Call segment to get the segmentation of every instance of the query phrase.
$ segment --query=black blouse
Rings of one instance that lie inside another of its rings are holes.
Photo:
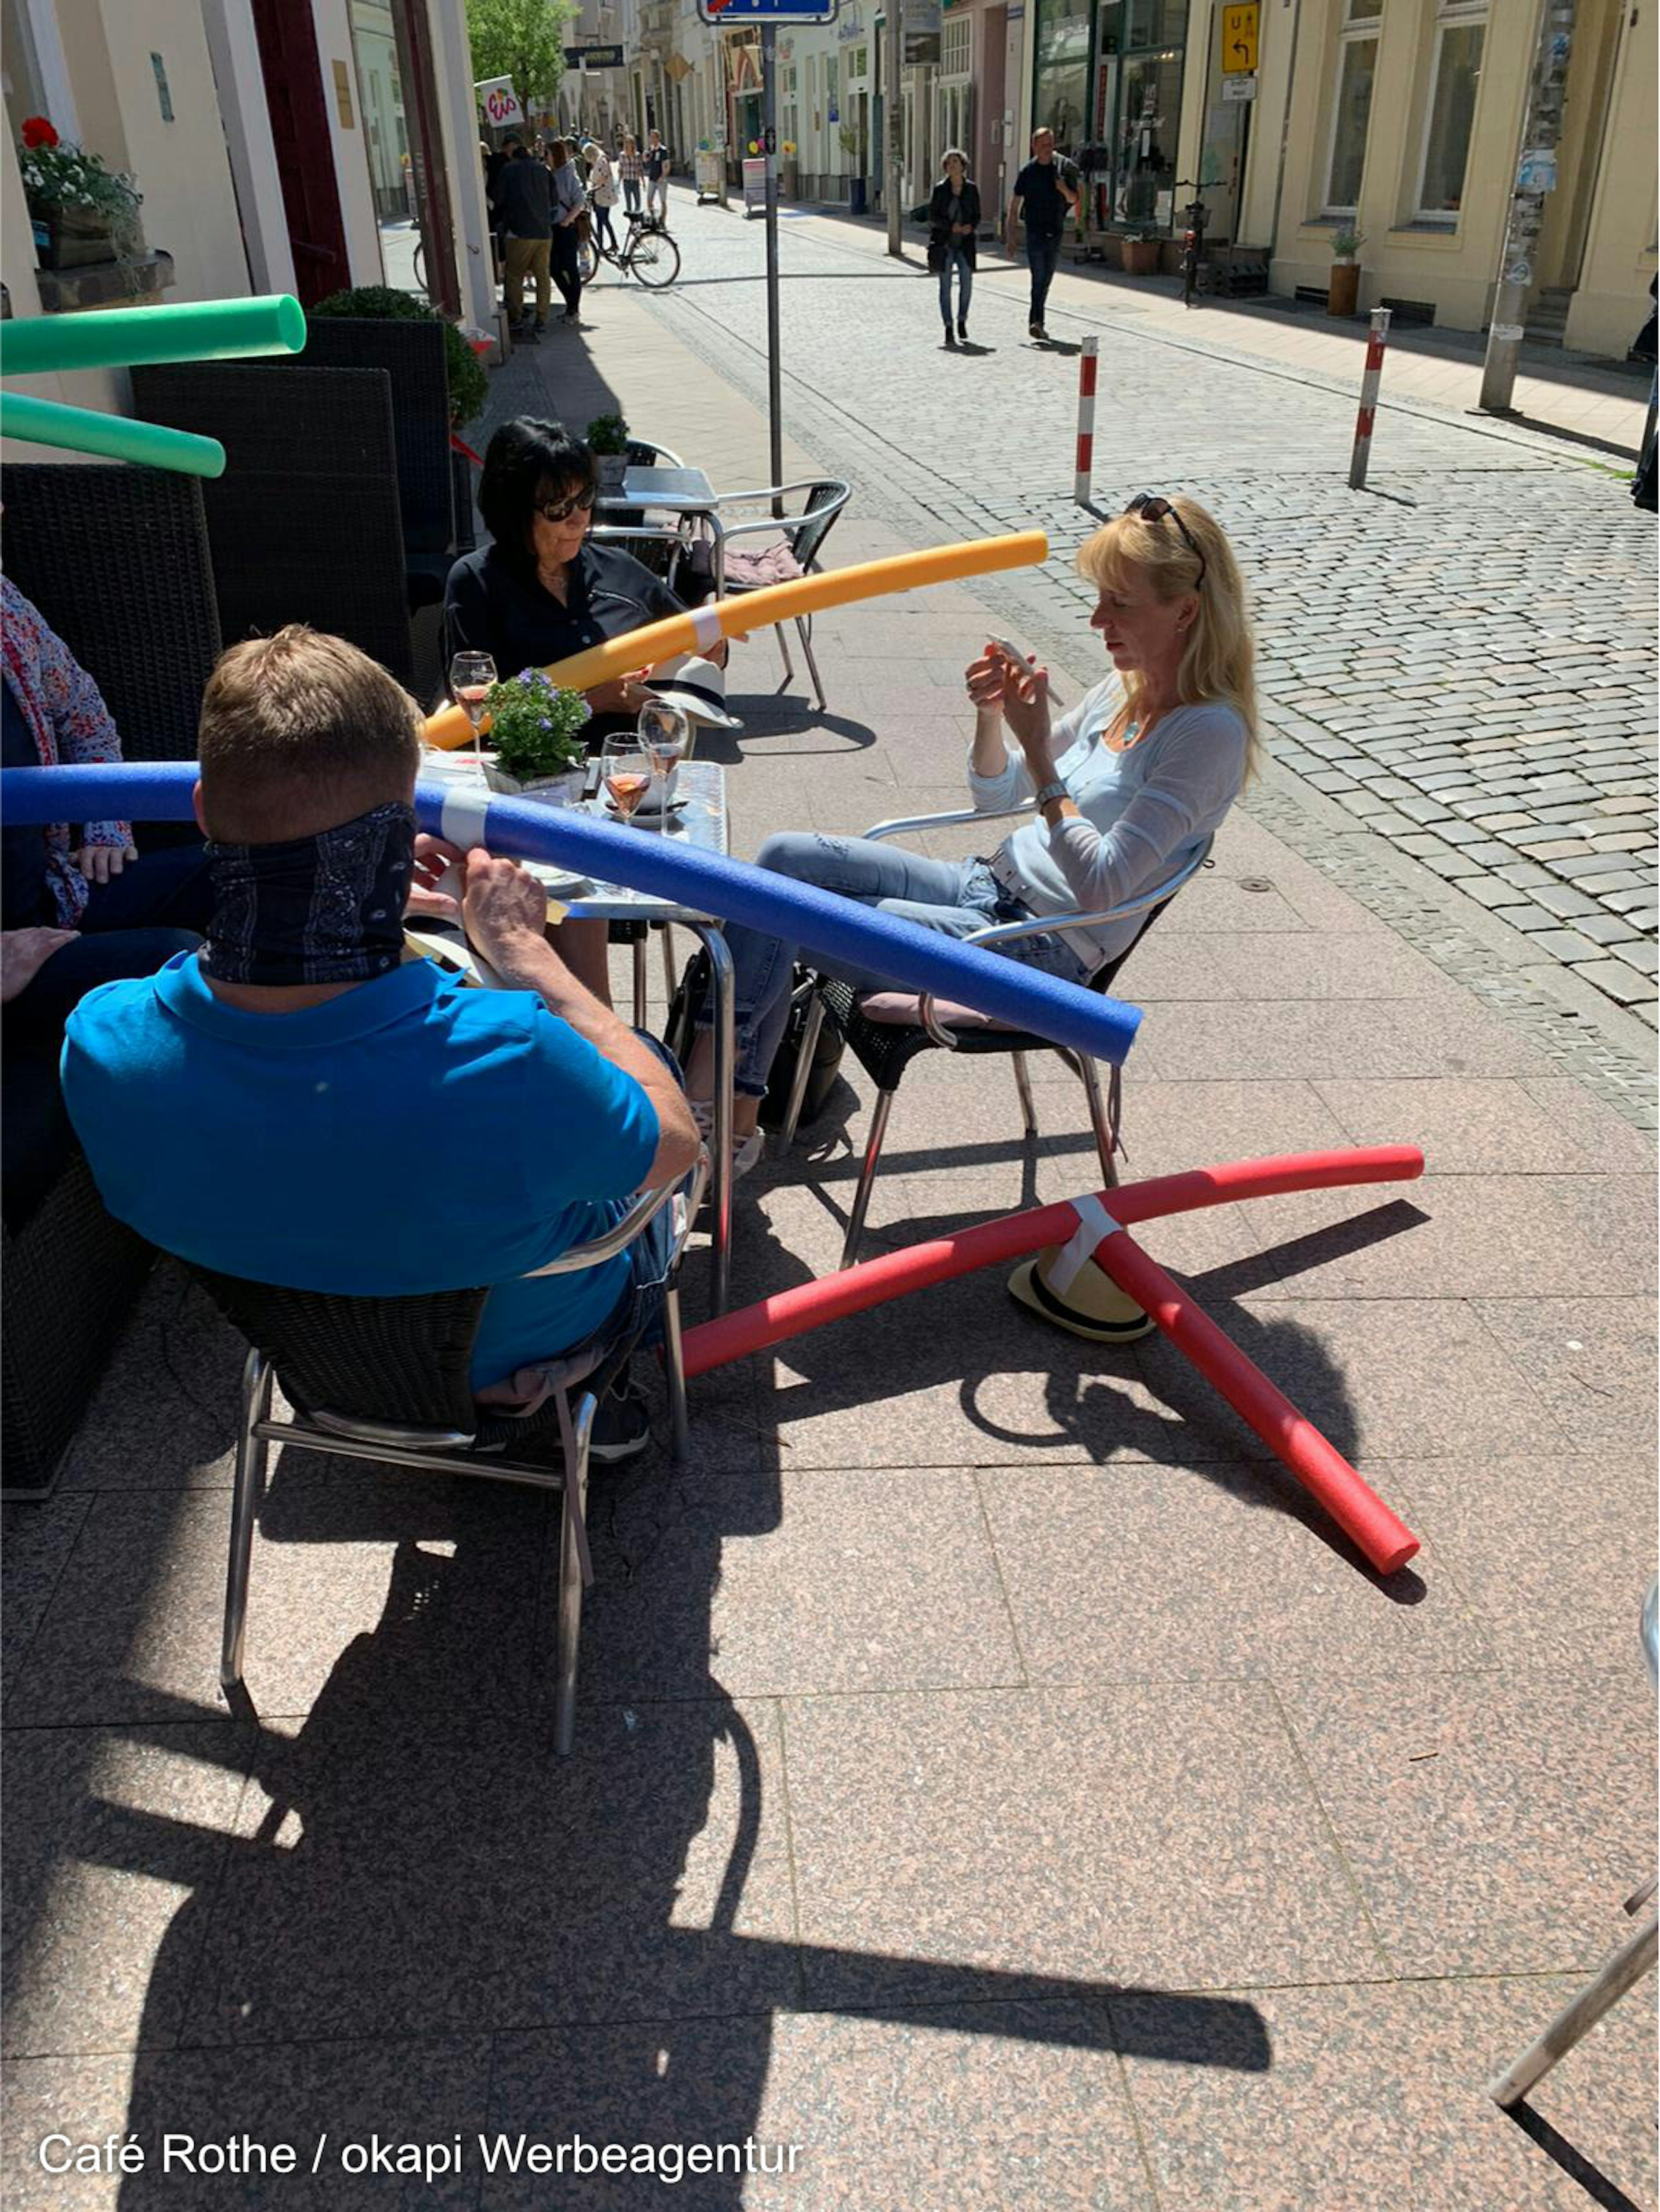
[[[465,649],[489,653],[504,680],[531,667],[538,668],[684,610],[664,581],[619,547],[585,542],[568,569],[568,597],[564,605],[542,587],[533,574],[508,563],[494,543],[461,558],[449,572],[445,605],[445,658]],[[633,725],[632,714],[597,715],[585,731],[591,744]]]

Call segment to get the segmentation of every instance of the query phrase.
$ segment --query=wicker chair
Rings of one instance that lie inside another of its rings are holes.
[[[931,995],[863,992],[831,977],[820,976],[797,1058],[795,1085],[779,1138],[781,1151],[792,1144],[821,1025],[828,1017],[878,1091],[839,1264],[844,1269],[855,1263],[894,1097],[907,1067],[921,1055],[936,1049],[1012,1059],[1026,1132],[1037,1133],[1036,1109],[1026,1065],[1028,1052],[1057,1050],[1078,1073],[1085,1090],[1104,1187],[1115,1183],[1120,1112],[1120,1073],[1113,1068],[1105,1099],[1094,1060],[1032,1032],[989,1024],[967,1008],[940,1007]],[[1209,861],[1209,838],[1197,853],[1147,894],[1109,910],[989,927],[962,941],[986,946],[1008,944],[1025,936],[1094,928],[1139,915],[1142,918],[1130,944],[1090,977],[1089,989],[1107,992],[1129,957],[1185,883]],[[994,814],[967,811],[879,823],[864,834],[872,839],[999,817]],[[1031,801],[1009,812],[1032,812]]]
[[[385,1297],[348,1297],[254,1283],[191,1265],[189,1271],[251,1347],[243,1371],[220,1680],[234,1709],[251,1704],[243,1679],[243,1650],[253,1537],[271,1444],[403,1468],[518,1483],[557,1493],[562,1499],[555,1676],[555,1747],[561,1755],[572,1749],[582,1594],[592,1579],[585,1521],[591,1433],[597,1405],[639,1342],[628,1336],[602,1358],[574,1356],[562,1364],[546,1404],[524,1419],[491,1414],[474,1400],[468,1379],[471,1353],[488,1286]],[[610,1231],[534,1273],[566,1273],[598,1264],[626,1249],[666,1206],[676,1210],[663,1303],[664,1352],[676,1458],[683,1460],[689,1446],[676,1270],[707,1176],[706,1154],[688,1184],[645,1194]],[[288,1420],[272,1419],[274,1381],[294,1409]]]
[[[7,571],[100,685],[130,760],[188,758],[193,755],[202,692],[221,646],[201,487],[197,480],[160,471],[92,465],[14,464],[5,470]],[[154,1249],[106,1212],[68,1123],[58,1084],[56,1041],[7,1036],[3,1081],[5,1174],[0,1248],[0,1396],[5,1498],[46,1498],[114,1342],[155,1260]],[[194,829],[146,823],[136,833],[142,848],[197,836]]]
[[[304,352],[282,359],[282,367],[385,369],[389,378],[409,602],[412,609],[441,600],[448,571],[458,550],[450,437],[451,418],[444,333],[438,323],[326,316],[310,319]]]
[[[415,684],[389,379],[385,369],[328,368],[236,362],[135,369],[135,411],[143,418],[218,437],[227,450],[225,475],[203,484],[221,630],[227,640],[270,632],[296,620],[345,638],[380,662],[409,689]]]

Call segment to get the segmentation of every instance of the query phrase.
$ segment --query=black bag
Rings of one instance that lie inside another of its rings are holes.
[[[946,266],[948,253],[947,244],[943,239],[930,238],[927,251],[927,265],[930,271],[936,275],[942,272]]]
[[[813,997],[812,970],[797,966],[790,1013],[768,1073],[768,1086],[759,1112],[760,1126],[772,1132],[783,1127]],[[687,963],[676,989],[665,1026],[664,1042],[683,1067],[689,1056],[695,1022],[709,989],[710,974],[707,955],[700,951]],[[809,1127],[823,1111],[836,1081],[845,1042],[839,1028],[827,1012],[819,1033],[797,1126]]]

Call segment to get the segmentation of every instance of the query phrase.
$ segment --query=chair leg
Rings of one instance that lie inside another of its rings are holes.
[[[879,1092],[872,1119],[860,1179],[851,1209],[839,1264],[844,1270],[855,1263],[894,1094],[888,1090]]]
[[[1015,1077],[1023,1115],[1025,1129],[1027,1135],[1035,1136],[1038,1133],[1038,1124],[1027,1058],[1023,1052],[1013,1054]]]
[[[788,1152],[795,1139],[808,1083],[825,1016],[824,1002],[815,988],[797,1055],[785,1121],[779,1133],[779,1152]]]
[[[779,688],[784,689],[792,681],[794,672],[785,635],[785,624],[780,623],[773,624],[773,634],[778,643],[784,665],[785,674],[784,683]]]
[[[663,1305],[664,1369],[669,1404],[673,1461],[683,1465],[690,1457],[689,1422],[684,1364],[682,1328],[677,1285],[671,1282],[665,1291]]]
[[[559,1756],[567,1756],[573,1749],[583,1588],[582,1566],[568,1504],[561,1499],[561,1533],[559,1559],[559,1584],[555,1666],[554,1747]],[[597,1405],[591,1391],[584,1395],[575,1411],[573,1443],[566,1452],[565,1481],[573,1487],[579,1510],[585,1517],[590,1440]]]
[[[257,1516],[264,1491],[269,1456],[269,1442],[254,1435],[255,1425],[269,1417],[273,1377],[270,1364],[257,1349],[251,1348],[245,1364],[236,1459],[220,1680],[227,1694],[246,1692],[243,1681],[243,1654],[251,1552]]]
[[[633,998],[633,1021],[636,1030],[647,1027],[647,932],[642,931],[632,945]]]
[[[814,686],[816,707],[822,713],[827,705],[823,684],[812,648],[809,620],[797,616],[795,620],[795,625]]]
[[[1653,1917],[1612,1954],[1592,1981],[1553,2019],[1536,2040],[1507,2070],[1488,2084],[1488,2094],[1500,2106],[1509,2108],[1521,2100],[1577,2044],[1615,2002],[1655,1966],[1660,1950],[1660,1921]]]
[[[672,925],[664,922],[658,933],[660,941],[666,1004],[672,1004],[677,983],[676,968],[671,942]]]
[[[1118,1181],[1114,1158],[1117,1132],[1103,1103],[1099,1075],[1094,1059],[1087,1053],[1080,1053],[1075,1063],[1081,1077],[1087,1097],[1102,1177],[1102,1188],[1114,1188]]]

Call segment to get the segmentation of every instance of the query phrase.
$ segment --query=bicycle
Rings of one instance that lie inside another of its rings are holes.
[[[1221,181],[1215,179],[1208,183],[1178,179],[1177,188],[1191,187],[1196,198],[1182,210],[1184,224],[1183,260],[1183,304],[1189,308],[1193,303],[1200,265],[1205,258],[1205,231],[1210,214],[1200,194]]]
[[[602,260],[615,267],[623,276],[632,275],[648,288],[659,289],[672,283],[680,272],[681,258],[677,243],[659,223],[636,212],[627,213],[626,234],[621,245],[608,249],[601,242],[591,213],[591,236],[578,247],[578,272],[584,287],[593,280]]]

